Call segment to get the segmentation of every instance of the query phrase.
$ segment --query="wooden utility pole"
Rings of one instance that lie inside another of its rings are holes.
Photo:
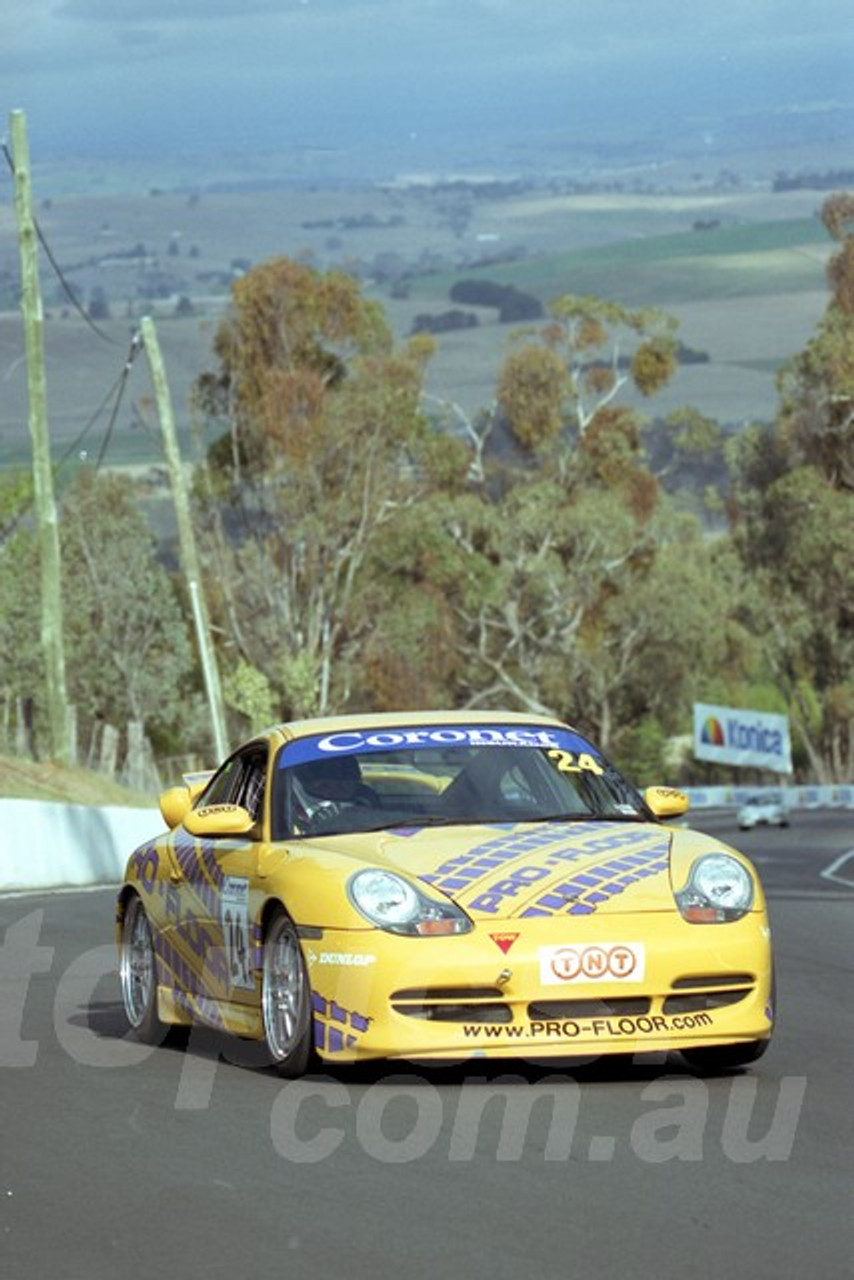
[[[47,708],[52,758],[62,764],[71,764],[70,723],[67,701],[63,636],[60,553],[57,514],[54,497],[47,410],[43,331],[43,312],[38,273],[38,243],[32,211],[31,177],[26,122],[22,111],[13,111],[10,118],[21,273],[21,301],[28,375],[29,428],[32,439],[34,493],[39,535],[41,585],[41,637],[46,677]]]
[[[201,583],[201,573],[193,529],[185,477],[178,446],[171,400],[162,357],[153,321],[150,317],[142,317],[140,329],[151,373],[176,515],[181,561],[189,592],[208,701],[218,762],[228,754],[224,707],[218,669],[211,640],[209,621]]]

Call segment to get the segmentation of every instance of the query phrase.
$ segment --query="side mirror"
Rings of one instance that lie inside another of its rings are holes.
[[[176,785],[163,792],[159,798],[159,806],[161,814],[169,829],[173,829],[179,825],[190,808],[193,799],[187,786]]]
[[[163,792],[158,799],[161,813],[170,830],[179,825],[194,801],[199,796],[213,776],[213,771],[184,774],[183,783],[172,787]]]
[[[681,816],[687,812],[690,804],[689,797],[683,792],[677,789],[660,786],[650,786],[644,792],[644,799],[648,807],[657,818],[667,818]]]
[[[190,834],[197,836],[240,836],[249,834],[255,826],[255,821],[250,813],[244,807],[231,804],[215,804],[187,810],[183,818],[183,825]]]

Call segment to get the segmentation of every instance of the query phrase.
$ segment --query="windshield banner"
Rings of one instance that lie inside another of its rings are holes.
[[[322,736],[300,739],[288,744],[280,755],[278,767],[287,767],[308,761],[344,755],[423,751],[445,751],[462,748],[500,747],[561,749],[572,752],[585,752],[598,759],[600,754],[584,739],[570,731],[535,725],[486,725],[468,724],[446,725],[437,724],[378,728],[345,728]]]

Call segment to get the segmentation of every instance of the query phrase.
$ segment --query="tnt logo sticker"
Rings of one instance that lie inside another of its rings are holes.
[[[635,982],[643,980],[645,967],[645,949],[642,943],[605,942],[581,946],[567,946],[540,948],[540,980],[543,985],[559,985],[604,982]]]

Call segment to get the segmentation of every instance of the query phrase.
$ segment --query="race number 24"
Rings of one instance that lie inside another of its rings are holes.
[[[600,776],[605,772],[602,766],[598,764],[591,754],[584,752],[578,754],[558,748],[548,751],[548,757],[555,762],[558,770],[563,773],[573,773],[590,772]]]

